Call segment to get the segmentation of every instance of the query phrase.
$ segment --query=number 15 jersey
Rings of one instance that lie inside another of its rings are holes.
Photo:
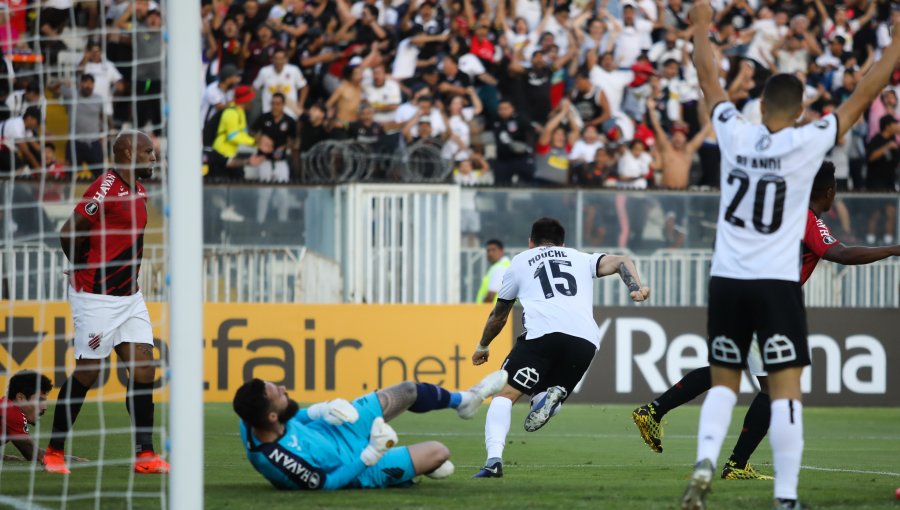
[[[568,247],[550,246],[541,246],[520,253],[514,257],[504,276],[501,288],[498,294],[498,301],[512,302],[518,299],[524,309],[524,324],[527,340],[538,338],[551,333],[563,333],[587,340],[599,347],[599,329],[593,317],[593,278],[597,278],[597,264],[605,254],[588,254]]]
[[[835,145],[839,122],[834,114],[829,115],[816,122],[797,128],[787,128],[772,134],[764,125],[751,123],[742,117],[731,102],[721,102],[714,108],[712,119],[721,154],[721,194],[711,275],[736,279],[769,279],[800,281],[801,245],[806,223],[806,213],[813,181],[828,151]]]

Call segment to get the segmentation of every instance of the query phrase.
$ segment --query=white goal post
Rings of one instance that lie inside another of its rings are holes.
[[[169,502],[173,510],[193,510],[203,508],[203,426],[204,420],[202,343],[203,339],[202,250],[202,201],[200,99],[202,91],[202,75],[198,70],[201,59],[200,19],[200,0],[169,0],[166,11],[168,38],[167,66],[168,88],[168,181],[170,204],[168,221],[170,285],[169,311],[170,389],[169,431],[171,436]]]

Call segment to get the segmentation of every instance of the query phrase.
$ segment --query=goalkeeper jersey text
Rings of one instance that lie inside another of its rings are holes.
[[[539,338],[549,333],[561,333],[585,339],[599,347],[599,329],[593,317],[593,278],[597,278],[597,264],[605,254],[589,254],[567,247],[543,246],[530,249],[515,256],[505,274],[498,299],[508,301],[519,300],[524,309],[524,324],[527,339]]]
[[[742,117],[731,102],[722,102],[715,107],[712,118],[721,154],[721,194],[711,275],[737,279],[770,279],[800,281],[801,245],[807,221],[807,208],[813,180],[827,152],[834,146],[838,129],[837,116],[829,115],[816,122],[797,128],[787,128],[772,134],[764,125],[752,123]]]
[[[279,489],[294,490],[338,489],[353,485],[358,476],[367,468],[359,458],[359,452],[351,452],[349,447],[331,432],[334,427],[322,421],[310,421],[305,410],[301,410],[285,424],[285,433],[277,442],[261,443],[253,437],[248,426],[241,421],[240,428],[241,438],[249,460],[256,470]]]

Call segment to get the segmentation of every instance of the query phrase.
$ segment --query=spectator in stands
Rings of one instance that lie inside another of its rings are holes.
[[[514,177],[521,183],[531,180],[533,174],[532,170],[533,166],[530,162],[531,151],[529,136],[530,130],[526,121],[518,115],[511,101],[507,99],[501,101],[498,106],[498,117],[492,124],[492,130],[497,146],[497,156],[493,166],[496,184],[509,186]]]
[[[212,118],[216,113],[224,110],[233,99],[234,93],[234,89],[240,82],[240,75],[236,67],[229,64],[222,67],[217,80],[209,84],[204,91],[201,101],[201,117],[204,124]]]
[[[866,146],[868,166],[866,184],[867,190],[872,191],[893,193],[897,191],[897,169],[900,162],[900,147],[896,141],[896,137],[900,132],[900,123],[891,115],[885,115],[879,120],[880,132],[872,138]],[[893,244],[896,218],[896,209],[895,200],[888,200],[882,207],[874,211],[869,219],[868,230],[866,238],[868,244],[875,244],[880,220],[884,217],[883,230],[883,236],[884,244],[888,245]]]
[[[234,104],[225,109],[221,115],[216,137],[212,149],[207,155],[208,172],[207,177],[213,181],[228,180],[244,177],[237,172],[243,169],[244,158],[237,158],[242,147],[246,150],[255,148],[256,140],[249,134],[246,117],[246,110],[255,97],[254,89],[246,85],[240,85],[235,90]],[[256,155],[249,158],[250,165],[257,166],[263,162],[264,157]]]
[[[689,183],[690,171],[694,155],[702,144],[704,139],[711,130],[709,122],[705,122],[705,127],[696,134],[689,141],[687,125],[680,122],[674,123],[671,130],[671,137],[664,131],[659,118],[656,101],[652,98],[647,101],[648,116],[655,135],[656,148],[659,154],[659,165],[662,170],[661,186],[666,189],[679,190],[687,189]]]
[[[357,66],[346,66],[343,72],[343,79],[341,83],[328,100],[326,104],[329,118],[331,122],[333,134],[336,138],[347,138],[350,124],[358,120],[361,105],[363,100],[362,79],[362,69]]]
[[[586,169],[592,169],[597,152],[604,147],[603,141],[598,133],[597,127],[592,125],[588,125],[583,128],[581,136],[573,145],[570,155],[570,163],[573,169],[573,176],[583,175]]]
[[[83,74],[90,74],[94,79],[94,93],[101,97],[104,103],[104,114],[109,118],[115,120],[113,103],[112,98],[115,91],[124,92],[123,76],[114,64],[104,57],[101,44],[97,41],[91,41],[85,47],[85,53],[79,66],[79,71]]]
[[[402,94],[400,86],[396,81],[388,77],[384,64],[378,64],[372,70],[371,83],[365,86],[365,100],[374,111],[374,120],[386,131],[382,142],[386,151],[393,152],[399,146],[401,126],[394,121],[395,113],[402,102]]]
[[[265,160],[257,168],[259,182],[269,182],[284,183],[290,181],[290,171],[288,161],[290,151],[295,148],[297,128],[295,120],[290,116],[286,114],[287,101],[285,95],[280,92],[275,92],[272,96],[270,104],[272,110],[261,115],[254,121],[251,131],[255,136],[258,148],[258,154],[264,156]],[[261,142],[266,139],[265,148]]]
[[[383,127],[375,121],[375,111],[370,105],[363,105],[359,120],[350,124],[349,131],[349,138],[364,146],[369,148],[371,154],[377,152],[380,147],[385,135]]]
[[[78,171],[85,164],[96,180],[105,170],[105,145],[106,135],[111,125],[111,118],[105,115],[105,106],[103,98],[94,92],[95,88],[95,81],[93,76],[89,74],[83,74],[80,78],[77,93],[74,88],[74,84],[64,83],[62,87],[62,96],[65,100],[69,118],[69,141],[66,154],[68,163]]]
[[[536,183],[547,185],[568,185],[572,179],[570,168],[569,155],[573,144],[578,136],[577,124],[578,118],[576,113],[568,99],[563,99],[556,111],[544,127],[537,142],[535,150],[535,168],[534,179]],[[563,120],[567,120],[568,130],[561,125]]]
[[[42,110],[36,106],[28,107],[22,116],[11,118],[0,123],[0,163],[0,175],[7,175],[26,166],[32,169],[41,169],[40,154],[42,150],[34,141],[35,135],[41,124],[42,120]]]
[[[627,2],[622,9],[622,29],[617,41],[615,52],[615,59],[619,66],[628,67],[634,64],[642,51],[649,50],[652,44],[651,34],[655,22],[637,17],[635,5]]]
[[[293,112],[292,116],[302,114],[306,100],[309,91],[306,80],[298,67],[287,63],[287,53],[283,48],[279,48],[274,51],[272,58],[272,64],[262,68],[253,83],[254,88],[262,91],[262,113],[268,113],[272,107],[271,103],[273,94],[280,93],[286,98],[288,111]]]
[[[620,149],[617,171],[617,187],[621,189],[646,189],[649,184],[647,179],[653,169],[659,168],[659,164],[647,149],[646,144],[641,140],[636,138],[629,143],[627,147],[623,146]]]
[[[453,96],[449,103],[449,110],[447,114],[447,122],[450,135],[450,140],[444,145],[443,158],[458,161],[469,159],[471,150],[472,132],[472,123],[475,117],[482,113],[482,103],[477,93],[473,87],[469,87],[464,91],[465,95]],[[470,102],[471,106],[466,106],[466,98]]]
[[[607,98],[607,103],[610,109],[610,113],[613,115],[620,111],[622,106],[625,90],[634,79],[634,73],[629,70],[621,70],[617,68],[615,58],[612,52],[605,52],[600,59],[600,65],[590,69],[590,79],[592,84],[598,87],[602,88]]]
[[[577,112],[582,124],[600,129],[611,119],[611,113],[606,96],[601,88],[592,84],[587,70],[581,70],[576,76],[574,89],[571,94],[571,103]]]
[[[139,31],[136,36],[135,55],[137,62],[133,90],[138,96],[135,108],[136,112],[136,127],[143,130],[149,121],[151,125],[153,134],[160,136],[162,127],[162,66],[163,36],[161,28],[161,15],[159,9],[152,9],[147,12],[146,17],[139,27]]]
[[[3,53],[11,53],[13,49],[17,48],[20,43],[20,34],[16,26],[11,22],[8,4],[0,4],[0,47]]]
[[[252,84],[256,79],[258,74],[262,68],[271,64],[275,53],[281,46],[274,37],[274,32],[271,26],[267,24],[260,24],[255,31],[257,37],[244,45],[244,67],[243,84]],[[256,8],[251,5],[256,5],[256,1],[249,1],[245,3],[245,13],[249,7],[251,12]],[[245,29],[252,25],[252,21],[245,22]]]

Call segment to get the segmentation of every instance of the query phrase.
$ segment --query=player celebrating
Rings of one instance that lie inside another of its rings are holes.
[[[823,259],[844,265],[868,264],[893,256],[900,256],[900,245],[880,247],[849,247],[838,241],[820,218],[823,213],[830,210],[834,202],[837,187],[834,164],[826,161],[822,165],[813,182],[803,243],[803,265],[801,270],[800,285],[804,284],[812,274],[819,260]],[[763,369],[758,345],[753,343],[748,355],[748,366],[750,373],[759,379],[761,390],[748,408],[740,435],[730,458],[724,465],[721,478],[734,480],[755,479],[771,480],[773,478],[758,473],[748,461],[750,457],[768,431],[770,418],[770,406],[766,373]],[[666,413],[695,398],[710,388],[710,367],[703,367],[686,374],[679,382],[653,401],[633,411],[633,418],[648,446],[658,453],[662,452],[662,433],[661,420]]]
[[[490,403],[485,425],[486,465],[474,476],[478,478],[502,477],[502,455],[510,425],[512,405],[524,394],[532,395],[532,410],[525,420],[525,429],[530,432],[538,430],[555,414],[585,373],[599,345],[599,330],[593,316],[593,284],[592,279],[618,273],[628,288],[632,301],[641,302],[649,297],[649,288],[642,286],[633,262],[628,257],[602,254],[587,254],[565,246],[565,229],[556,219],[542,217],[533,224],[529,241],[529,249],[517,255],[504,275],[497,302],[484,328],[483,335],[472,358],[474,366],[488,362],[490,344],[505,326],[514,302],[518,299],[524,308],[524,322],[528,330],[516,343],[501,367],[511,374],[509,382]]]
[[[63,251],[75,268],[68,293],[75,329],[75,372],[64,383],[60,390],[53,421],[53,432],[43,462],[48,472],[69,474],[63,454],[66,438],[79,413],[88,390],[98,378],[101,362],[108,357],[113,349],[128,368],[129,376],[126,398],[127,408],[135,426],[136,454],[134,469],[136,473],[167,473],[170,465],[154,453],[152,435],[154,412],[152,393],[155,374],[153,355],[153,335],[149,315],[137,282],[142,255],[144,229],[147,222],[146,191],[137,180],[150,177],[156,161],[153,145],[146,133],[128,132],[118,135],[113,146],[115,168],[102,174],[87,190],[71,216],[62,227],[60,238]]]
[[[809,364],[805,312],[800,284],[800,252],[796,247],[803,237],[806,209],[814,177],[828,151],[844,135],[886,84],[900,55],[900,27],[894,31],[894,40],[846,102],[835,113],[797,129],[794,122],[802,113],[803,84],[794,75],[778,74],[767,80],[761,99],[762,125],[752,124],[740,116],[719,82],[717,64],[707,35],[714,14],[707,0],[698,0],[691,9],[694,49],[693,59],[702,91],[710,110],[722,157],[720,210],[709,287],[708,336],[712,386],[701,408],[696,467],[681,502],[684,509],[703,509],[734,405],[741,375],[754,333],[759,340],[764,365],[769,374],[771,405],[770,439],[775,469],[775,508],[802,508],[796,497],[803,442],[800,378],[803,367]]]
[[[471,419],[484,399],[502,389],[506,382],[507,372],[500,370],[489,375],[476,386],[465,392],[451,392],[433,384],[406,382],[357,398],[352,404],[339,398],[300,410],[298,403],[288,397],[285,387],[257,379],[247,382],[238,389],[233,400],[234,410],[241,419],[240,430],[243,444],[249,460],[256,470],[279,489],[302,490],[357,488],[381,488],[405,484],[421,473],[436,479],[449,477],[454,471],[446,446],[434,441],[393,448],[397,441],[396,432],[386,423],[405,411],[420,413],[453,407],[462,419]]]
[[[0,398],[0,446],[10,440],[27,461],[38,460],[43,457],[43,451],[38,448],[29,432],[30,426],[35,426],[38,420],[46,410],[46,398],[52,387],[52,383],[48,377],[29,370],[17,372],[9,379],[7,395]],[[23,460],[18,458],[14,459],[4,455],[4,460]]]

